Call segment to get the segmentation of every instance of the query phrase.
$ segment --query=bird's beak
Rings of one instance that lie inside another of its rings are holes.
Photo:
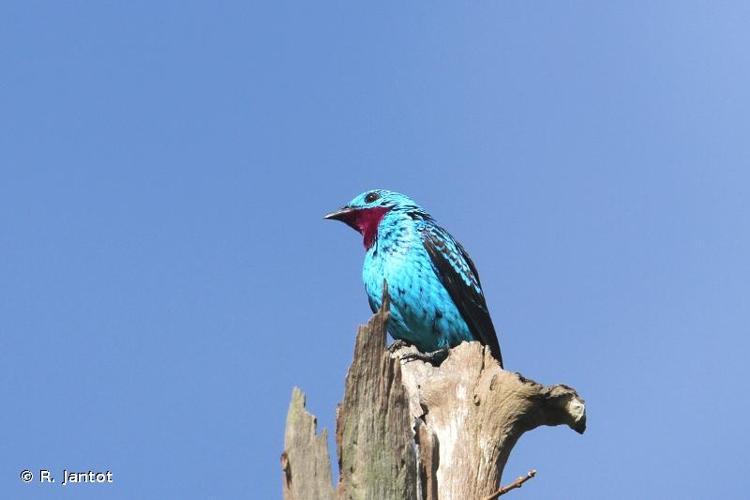
[[[331,220],[338,220],[344,222],[351,221],[356,211],[355,209],[348,207],[344,207],[336,211],[330,213],[324,216],[324,219]]]
[[[358,210],[354,208],[348,207],[343,207],[343,208],[328,214],[324,216],[325,219],[330,220],[337,220],[343,222],[352,228],[358,231],[360,230],[357,223],[358,214]]]

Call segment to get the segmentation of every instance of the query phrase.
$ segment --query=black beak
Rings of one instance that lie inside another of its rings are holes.
[[[324,216],[324,219],[331,220],[338,220],[343,222],[347,222],[351,220],[353,215],[354,215],[355,209],[348,207],[344,207],[336,211],[330,213]]]
[[[343,222],[355,230],[359,231],[357,224],[357,214],[358,210],[354,208],[348,207],[343,207],[343,208],[328,214],[324,216],[325,219],[330,220],[337,220]]]

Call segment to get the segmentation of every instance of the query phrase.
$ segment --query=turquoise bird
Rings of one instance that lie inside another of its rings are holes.
[[[496,333],[487,306],[476,267],[463,247],[424,210],[411,199],[402,194],[377,188],[360,194],[344,207],[325,216],[326,219],[340,220],[362,234],[366,252],[363,270],[363,280],[371,309],[376,312],[381,306],[384,279],[387,283],[391,301],[388,331],[397,342],[414,345],[422,353],[409,357],[438,363],[445,359],[449,349],[465,341],[477,340],[488,348],[502,367],[502,358]]]

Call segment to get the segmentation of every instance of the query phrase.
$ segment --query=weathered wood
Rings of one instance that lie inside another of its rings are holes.
[[[567,425],[581,434],[586,424],[585,405],[574,389],[564,385],[545,386],[500,368],[488,350],[477,342],[464,343],[452,349],[447,359],[438,368],[418,360],[402,364],[400,357],[415,349],[411,346],[391,354],[386,348],[386,328],[388,316],[387,296],[383,308],[358,330],[352,364],[347,375],[344,399],[337,410],[337,446],[340,474],[335,496],[339,499],[419,499],[431,500],[483,498],[497,491],[505,464],[514,445],[523,433],[541,425]],[[304,397],[295,388],[287,422],[284,462],[284,496],[286,500],[333,498],[324,433],[315,436],[315,419],[304,410]]]
[[[412,362],[402,366],[402,376],[409,395],[411,413],[420,423],[420,443],[424,449],[425,433],[431,436],[429,448],[420,450],[420,455],[433,454],[436,442],[438,466],[433,481],[441,499],[483,498],[495,491],[512,448],[523,433],[538,426],[566,424],[581,434],[585,428],[585,411],[584,402],[573,389],[562,385],[546,387],[524,378],[518,374],[502,370],[486,348],[476,342],[458,345],[438,368],[422,362]],[[394,352],[394,356],[401,356],[405,351]]]
[[[337,409],[337,446],[340,470],[338,491],[338,499],[370,499],[377,500],[393,498],[406,499],[417,498],[417,461],[407,392],[402,380],[399,360],[391,357],[386,349],[386,327],[389,315],[387,299],[384,307],[370,319],[367,325],[360,327],[355,344],[354,357],[346,378],[344,399]]]
[[[327,449],[327,433],[324,429],[321,434],[316,434],[316,418],[305,409],[305,397],[301,390],[295,387],[292,394],[292,400],[289,407],[286,424],[284,451],[281,457],[283,493],[284,500],[333,500],[334,496],[331,475],[331,467]]]

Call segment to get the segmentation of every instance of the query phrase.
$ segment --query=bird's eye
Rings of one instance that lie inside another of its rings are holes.
[[[365,202],[367,203],[371,203],[375,201],[380,198],[380,194],[374,191],[369,193],[368,193],[365,198]]]

